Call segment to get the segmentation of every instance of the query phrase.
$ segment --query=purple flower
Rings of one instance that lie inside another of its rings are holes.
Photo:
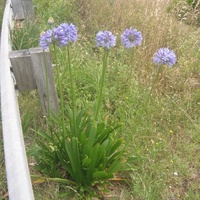
[[[54,35],[54,39],[58,41],[58,45],[61,46],[66,46],[68,44],[67,37],[66,37],[64,29],[60,26],[58,26],[58,27],[53,29]]]
[[[96,38],[96,43],[98,47],[104,47],[108,49],[110,49],[110,47],[114,47],[116,44],[116,37],[109,31],[101,31],[97,33]]]
[[[49,47],[49,45],[53,42],[58,42],[56,43],[60,46],[65,46],[69,44],[70,42],[72,43],[76,41],[78,39],[77,30],[76,26],[72,24],[62,23],[57,27],[50,30],[49,30],[40,36],[40,45],[43,49],[44,50]]]
[[[58,27],[54,29],[54,36],[56,40],[57,38],[59,46],[65,46],[69,44],[67,43],[70,43],[71,41],[71,43],[75,42],[78,38],[77,30],[76,26],[71,23],[72,24],[63,23],[58,26]]]
[[[76,26],[75,25],[71,23],[72,24],[63,23],[59,25],[61,26],[59,27],[62,27],[65,33],[66,39],[67,37],[68,42],[72,42],[72,43],[76,41],[78,39],[77,30]]]
[[[153,60],[155,64],[160,64],[167,65],[171,67],[172,66],[176,63],[176,56],[173,50],[171,50],[167,48],[160,48],[155,54]]]
[[[40,45],[43,49],[43,50],[47,49],[52,42],[52,38],[53,32],[52,30],[47,30],[47,31],[42,34],[41,33],[40,40]]]
[[[136,29],[128,28],[130,29],[127,29],[122,33],[121,38],[122,44],[127,48],[131,48],[136,46],[140,46],[142,42],[142,33]]]

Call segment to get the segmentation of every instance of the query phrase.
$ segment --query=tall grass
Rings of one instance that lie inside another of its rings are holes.
[[[125,125],[119,135],[125,138],[127,151],[134,156],[138,156],[140,159],[131,164],[135,170],[119,175],[127,180],[127,184],[119,183],[113,183],[111,196],[115,199],[165,199],[199,199],[200,164],[199,148],[200,112],[200,74],[199,64],[200,56],[199,30],[191,26],[185,25],[167,12],[168,1],[128,0],[124,1],[120,0],[66,1],[38,1],[34,1],[37,8],[36,12],[40,25],[35,39],[39,38],[39,33],[47,28],[46,22],[49,16],[53,16],[57,24],[63,21],[72,22],[76,24],[79,30],[79,41],[73,49],[73,61],[75,81],[76,105],[82,107],[92,105],[98,87],[97,83],[100,76],[100,70],[101,54],[95,45],[94,40],[95,34],[100,30],[110,30],[119,36],[125,28],[130,27],[136,28],[142,32],[144,40],[142,46],[135,49],[134,63],[135,75],[132,92],[130,91],[129,80],[131,57],[129,53],[120,45],[120,41],[109,57],[104,93],[104,105],[101,109],[102,116],[108,121],[116,120],[123,121]],[[27,96],[21,95],[19,100],[27,148],[34,146],[34,137],[30,137],[33,133],[30,127],[46,127],[38,103],[33,103],[32,110],[27,110]],[[174,50],[179,61],[173,68],[165,68],[159,77],[147,108],[143,108],[157,70],[152,61],[153,55],[159,47],[168,47]],[[57,199],[72,198],[73,188],[65,188],[65,186],[54,183],[35,183],[34,187],[36,199]],[[66,102],[70,102],[69,95],[69,77],[66,76],[62,84]],[[38,99],[34,94],[31,99]],[[44,11],[43,4],[47,6]],[[34,164],[34,160],[29,162]]]

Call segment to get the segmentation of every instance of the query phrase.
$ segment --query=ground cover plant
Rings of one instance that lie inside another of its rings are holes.
[[[110,180],[110,185],[107,186],[110,192],[101,194],[104,198],[111,199],[199,199],[199,183],[200,179],[199,170],[200,166],[199,147],[199,109],[200,105],[199,76],[199,30],[179,22],[166,12],[167,6],[167,1],[156,2],[127,0],[126,2],[120,0],[112,1],[105,0],[93,1],[76,1],[67,1],[70,7],[70,16],[62,18],[66,14],[67,6],[59,7],[61,2],[65,5],[66,1],[59,1],[59,4],[48,1],[49,9],[44,12],[36,0],[35,3],[40,21],[36,22],[39,28],[38,34],[34,39],[39,38],[39,33],[50,28],[46,22],[51,15],[54,19],[55,27],[63,22],[73,23],[78,27],[79,37],[71,50],[73,68],[74,88],[77,109],[91,108],[98,92],[102,61],[103,49],[97,47],[95,40],[96,34],[101,30],[109,30],[117,37],[116,46],[112,48],[109,54],[103,90],[103,100],[99,115],[99,121],[105,121],[109,124],[115,121],[123,122],[124,126],[118,128],[117,136],[123,138],[125,143],[125,150],[134,156],[135,161],[130,164],[132,170],[117,174],[121,179]],[[35,92],[27,94],[20,94],[19,99],[22,116],[22,123],[25,135],[27,149],[34,149],[38,135],[32,130],[47,130],[48,126],[45,119],[42,115]],[[33,186],[36,199],[80,199],[73,184],[68,185],[49,180],[33,179]],[[127,49],[121,44],[121,35],[127,27],[135,28],[142,33],[142,45]],[[174,51],[178,61],[171,68],[164,66],[160,67],[154,64],[155,53],[161,48],[166,48]],[[70,78],[67,74],[61,82],[64,100],[67,105],[71,105]],[[62,67],[66,52],[58,55],[58,65]],[[35,161],[29,156],[29,164],[34,167]],[[27,102],[32,105],[32,112],[27,107]],[[58,77],[56,71],[57,85],[59,90]],[[31,167],[32,175],[37,172]],[[34,45],[40,45],[38,41]],[[45,4],[46,0],[41,2]]]

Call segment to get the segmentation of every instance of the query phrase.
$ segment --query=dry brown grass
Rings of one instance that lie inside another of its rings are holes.
[[[196,84],[199,84],[199,78],[193,76],[193,74],[189,74],[190,68],[196,66],[198,62],[197,55],[194,55],[194,51],[185,52],[185,45],[191,46],[191,49],[198,49],[199,42],[198,39],[198,31],[191,27],[177,21],[174,16],[170,14],[166,11],[170,1],[159,0],[155,1],[141,0],[125,0],[127,1],[119,0],[100,0],[87,2],[87,7],[88,9],[83,18],[81,30],[83,34],[93,36],[100,30],[112,30],[119,38],[124,29],[128,27],[132,27],[141,31],[143,35],[143,42],[142,47],[136,49],[135,61],[136,69],[137,67],[140,81],[148,85],[151,81],[154,68],[152,61],[152,57],[157,50],[162,47],[167,47],[174,50],[177,55],[178,59],[177,69],[172,72],[169,69],[160,79],[160,81],[165,80],[166,84],[159,84],[160,86],[166,87],[164,89],[174,90],[174,88],[166,88],[168,86],[173,84],[170,83],[179,81],[181,85],[177,84],[180,91],[187,86],[188,79],[192,78]],[[182,72],[186,73],[188,78],[182,76]],[[191,40],[187,40],[191,37]],[[180,88],[181,86],[185,87]]]

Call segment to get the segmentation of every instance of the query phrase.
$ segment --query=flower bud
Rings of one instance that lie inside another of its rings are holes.
[[[54,20],[53,17],[49,17],[48,22],[49,25],[53,25],[54,24]]]

